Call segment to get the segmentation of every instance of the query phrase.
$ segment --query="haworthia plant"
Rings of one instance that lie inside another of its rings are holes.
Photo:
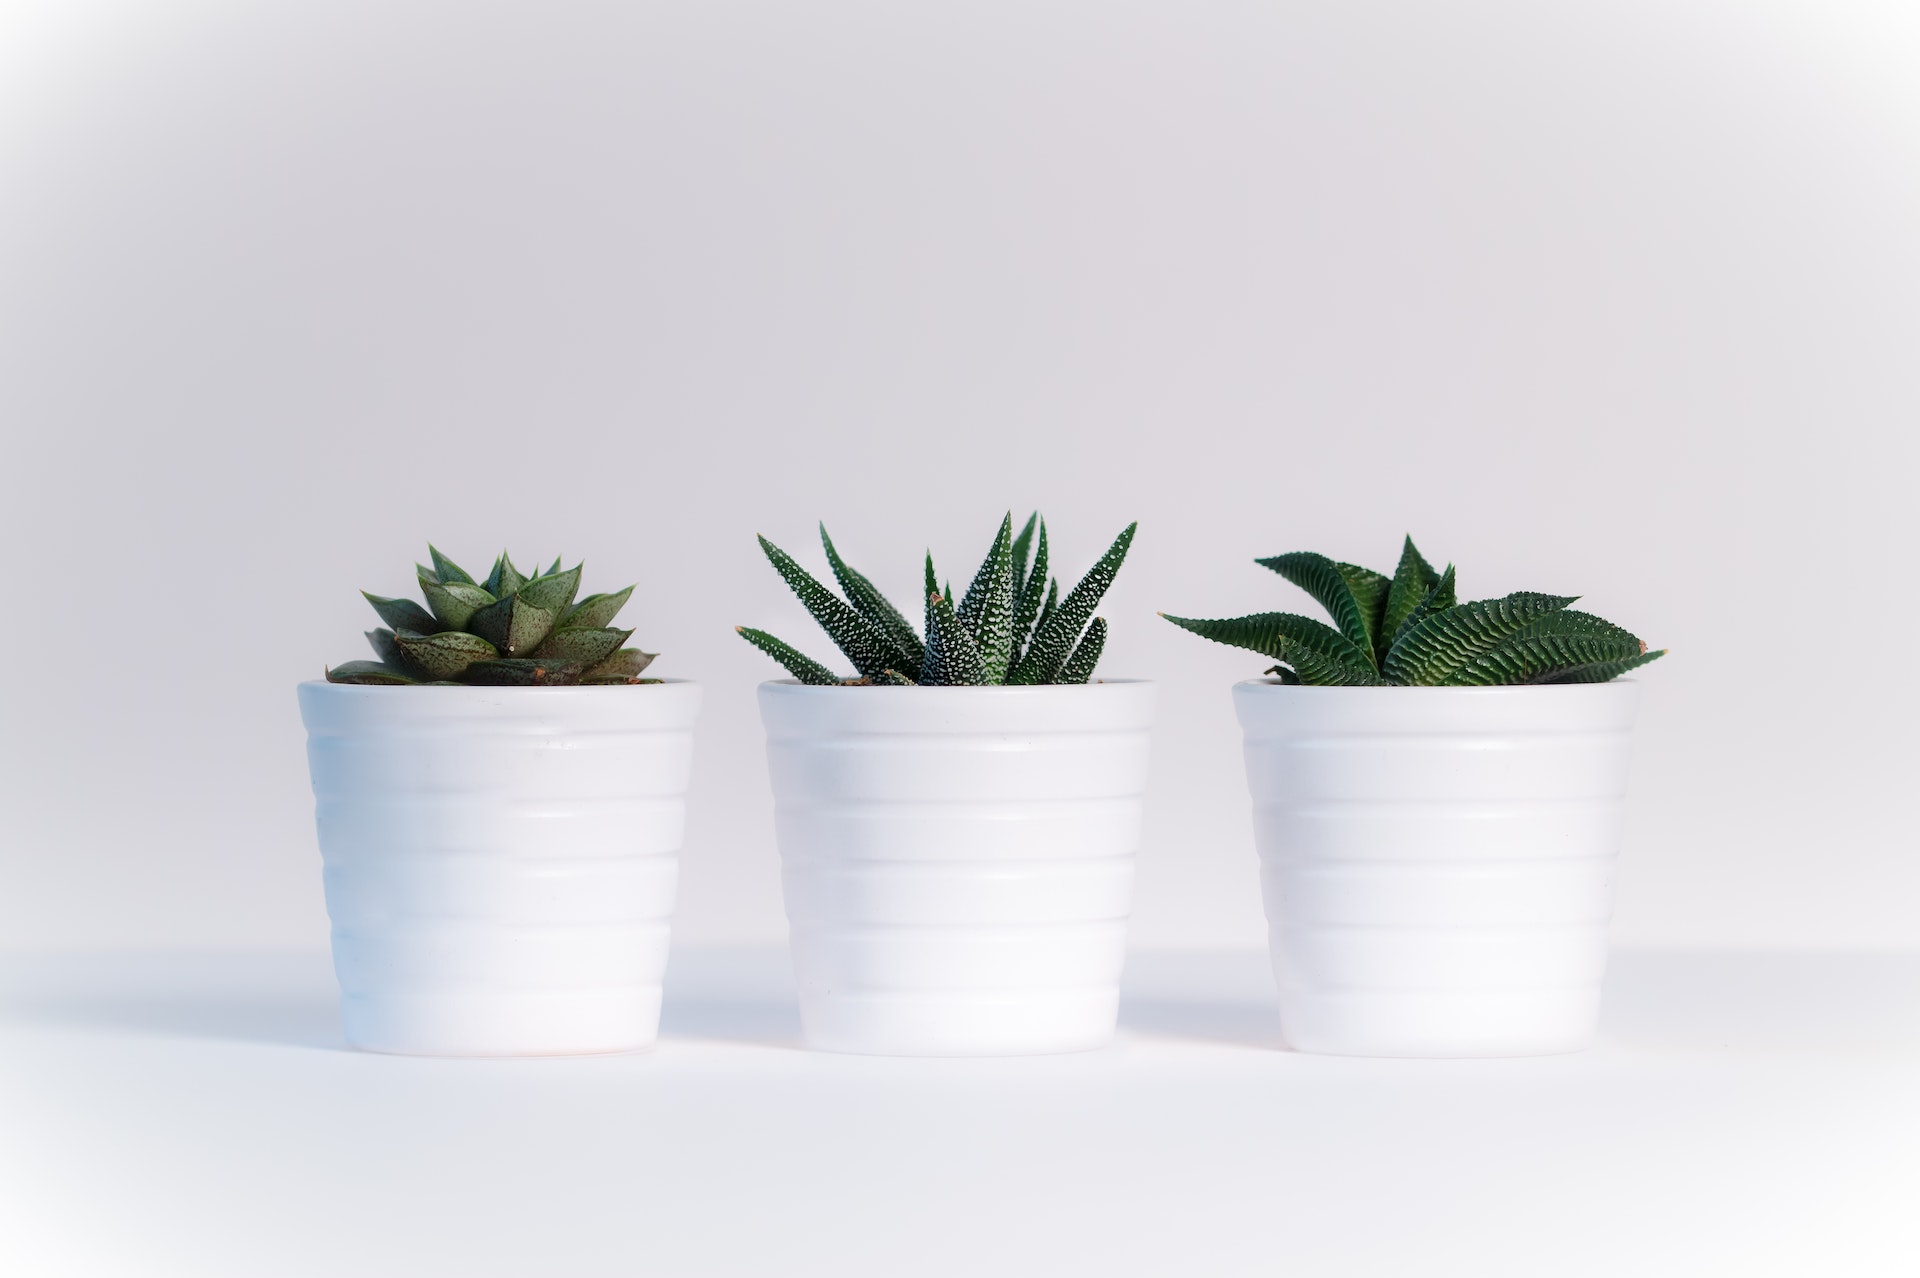
[[[1627,631],[1596,616],[1569,609],[1577,597],[1520,592],[1492,600],[1458,603],[1454,566],[1436,572],[1407,537],[1393,577],[1306,551],[1255,560],[1311,594],[1333,618],[1334,627],[1297,614],[1271,612],[1211,621],[1160,614],[1173,623],[1211,640],[1255,651],[1282,663],[1268,670],[1284,682],[1314,685],[1492,685],[1604,682],[1665,655]]]
[[[867,577],[847,565],[822,524],[821,542],[844,599],[835,594],[764,536],[759,543],[774,567],[853,666],[856,675],[846,679],[765,631],[739,626],[738,633],[777,661],[801,683],[948,686],[1088,683],[1109,633],[1107,622],[1092,615],[1127,555],[1137,524],[1127,527],[1062,602],[1057,580],[1051,577],[1046,525],[1035,513],[1016,536],[1008,513],[964,595],[956,603],[951,586],[941,587],[930,553],[924,562],[924,621],[919,633]]]
[[[386,625],[365,635],[379,660],[349,662],[325,671],[329,682],[368,685],[550,685],[659,683],[639,676],[657,655],[622,646],[633,632],[610,624],[633,592],[632,586],[616,592],[577,598],[582,566],[562,571],[558,558],[546,571],[523,575],[502,552],[485,581],[478,581],[430,545],[431,567],[416,565],[418,583],[427,605],[362,592]]]

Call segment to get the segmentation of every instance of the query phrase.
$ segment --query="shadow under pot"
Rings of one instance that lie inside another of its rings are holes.
[[[699,688],[683,680],[650,685],[543,687],[382,687],[309,682],[299,685],[346,1038],[356,1047],[382,1052],[456,1056],[514,1056],[624,1052],[649,1048],[656,1039]]]
[[[1088,1050],[1113,1039],[1145,784],[1155,687],[1146,681],[1012,687],[860,687],[771,682],[760,685],[792,953],[805,1036],[812,1047],[836,1052],[912,1056],[1018,1055]]]
[[[1296,1051],[1346,1055],[1416,1057],[1515,1056],[1579,1051],[1591,1043],[1597,1023],[1638,688],[1634,682],[1508,687],[1317,687],[1256,680],[1236,684],[1283,1034]]]

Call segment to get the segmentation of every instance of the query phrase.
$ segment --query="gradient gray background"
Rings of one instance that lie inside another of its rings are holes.
[[[1139,945],[1258,945],[1263,933],[1230,684],[1263,663],[1172,630],[1154,610],[1210,615],[1312,605],[1251,558],[1304,547],[1390,569],[1403,531],[1461,567],[1465,593],[1562,590],[1675,652],[1649,670],[1615,936],[1634,946],[1897,947],[1916,941],[1913,484],[1920,391],[1920,31],[1910,6],[1834,4],[849,4],[16,4],[0,7],[0,542],[13,566],[0,685],[0,947],[316,947],[326,938],[294,682],[363,653],[361,588],[402,594],[428,538],[478,568],[506,541],[523,559],[586,556],[589,590],[640,583],[626,617],[665,672],[706,684],[676,935],[689,943],[771,942],[784,935],[754,684],[776,672],[729,629],[764,624],[822,656],[829,650],[757,552],[758,530],[817,565],[816,517],[881,585],[910,596],[925,546],[959,580],[980,557],[1002,510],[1045,509],[1063,570],[1075,576],[1130,518],[1142,532],[1104,611],[1116,627],[1102,671],[1164,684],[1134,933]]]

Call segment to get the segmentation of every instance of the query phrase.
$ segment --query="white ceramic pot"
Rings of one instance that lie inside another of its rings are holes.
[[[656,1037],[699,688],[686,681],[654,685],[533,688],[347,686],[312,681],[299,685],[346,1036],[357,1047],[395,1053],[477,1056],[621,1052],[648,1048]]]
[[[793,958],[805,1036],[818,1049],[865,1054],[940,1056],[1009,1055],[1085,1050],[1105,1045],[1113,1036],[1146,774],[1155,687],[1139,680],[1068,686],[954,688],[816,687],[778,680],[760,685]]]
[[[1635,683],[1478,688],[1305,687],[1257,679],[1236,685],[1284,1036],[1299,1052],[1432,1058],[1576,1052],[1591,1043],[1597,1020],[1637,693]]]

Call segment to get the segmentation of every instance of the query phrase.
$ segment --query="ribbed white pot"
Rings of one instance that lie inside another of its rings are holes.
[[[659,685],[532,688],[367,687],[310,682],[299,685],[346,1036],[353,1045],[375,1051],[429,1055],[496,1056],[621,1052],[648,1048],[656,1038],[699,687],[671,680]]]
[[[1597,1021],[1637,692],[1635,683],[1478,688],[1306,687],[1255,679],[1233,689],[1242,727],[1283,1033],[1297,1051],[1332,1054],[1417,1057],[1507,1056],[1578,1051],[1591,1043]]]
[[[939,1056],[1009,1055],[1075,1051],[1102,1046],[1113,1036],[1146,774],[1155,687],[1144,681],[1111,681],[1071,686],[950,688],[815,687],[779,680],[760,686],[799,1002],[807,1040],[818,1049],[865,1054]]]

